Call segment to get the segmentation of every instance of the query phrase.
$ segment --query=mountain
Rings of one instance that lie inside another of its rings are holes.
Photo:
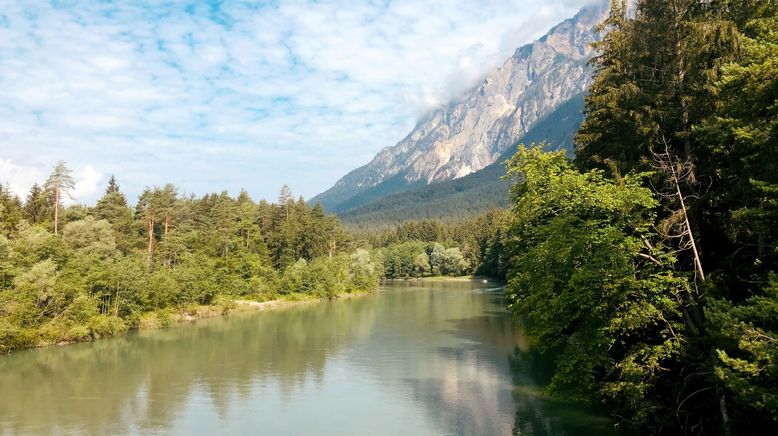
[[[608,2],[601,0],[598,4],[585,7],[577,14],[554,27],[543,37],[518,49],[501,67],[487,75],[479,85],[452,102],[431,112],[398,144],[382,149],[370,163],[351,172],[338,181],[333,187],[310,200],[321,203],[326,210],[340,214],[356,209],[393,194],[421,188],[428,185],[462,178],[497,162],[502,155],[528,132],[533,125],[569,100],[585,91],[590,83],[592,74],[587,62],[592,54],[590,44],[597,39],[596,25],[606,16]]]
[[[545,142],[548,150],[564,150],[573,155],[573,138],[583,119],[584,93],[572,98],[558,107],[555,111],[539,120],[518,142],[508,148],[496,162],[476,172],[461,178],[410,188],[405,191],[389,195],[357,208],[341,213],[340,218],[344,225],[353,228],[366,228],[379,227],[409,220],[430,219],[457,219],[485,212],[493,207],[508,207],[508,181],[502,179],[506,172],[504,163],[516,153],[519,144],[527,145]]]

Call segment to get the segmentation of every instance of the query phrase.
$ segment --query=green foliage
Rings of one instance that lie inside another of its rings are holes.
[[[428,220],[403,222],[391,228],[358,233],[357,238],[363,245],[377,247],[376,257],[381,259],[384,277],[395,278],[422,277],[436,275],[460,275],[477,274],[503,279],[507,271],[508,257],[504,246],[505,232],[509,218],[508,210],[494,209],[487,213],[459,221],[445,222]]]
[[[717,360],[714,364],[714,374],[732,395],[737,403],[747,405],[758,412],[759,420],[765,425],[771,421],[778,422],[778,392],[775,388],[778,384],[778,277],[773,276],[763,294],[753,296],[737,305],[722,299],[711,301],[706,312],[709,323],[717,327],[715,340]],[[736,418],[753,420],[757,417],[745,415]]]
[[[556,369],[548,391],[554,394],[586,401],[599,397],[612,399],[620,407],[647,411],[655,398],[654,383],[661,377],[667,362],[678,356],[684,341],[684,329],[677,295],[686,291],[684,280],[675,277],[671,268],[672,257],[663,249],[653,247],[649,242],[656,203],[649,189],[640,186],[643,175],[628,176],[618,182],[607,179],[602,171],[579,172],[568,162],[563,153],[545,153],[539,148],[521,149],[509,164],[509,174],[518,181],[513,189],[515,218],[510,229],[510,251],[513,257],[506,290],[511,311],[526,320],[527,332],[541,348],[557,352]]]
[[[45,191],[36,182],[31,188],[24,205],[24,218],[31,224],[37,224],[46,223],[48,219],[52,216],[52,211]]]
[[[383,267],[383,277],[393,279],[435,276],[461,276],[472,272],[471,264],[465,257],[459,247],[446,248],[439,242],[426,243],[414,240],[393,244],[376,250],[376,257],[380,260]]]
[[[0,234],[8,236],[15,231],[23,217],[22,210],[22,204],[18,197],[11,191],[9,187],[0,184]]]
[[[235,307],[235,299],[272,299],[282,292],[309,297],[331,298],[343,292],[374,290],[378,283],[379,269],[367,250],[352,251],[337,218],[325,215],[320,207],[309,207],[302,199],[294,200],[287,187],[279,204],[255,203],[243,191],[236,200],[225,192],[197,197],[180,198],[174,185],[145,189],[133,211],[112,176],[103,198],[91,209],[84,206],[61,207],[52,203],[61,223],[59,235],[48,229],[48,218],[40,220],[40,190],[33,190],[24,206],[6,190],[0,188],[2,210],[0,240],[0,352],[41,345],[78,341],[119,334],[130,328],[167,325],[181,313],[196,314],[204,305],[213,306],[206,313],[226,313]],[[67,168],[60,164],[46,185],[65,195],[70,185]]]
[[[775,337],[777,315],[774,272],[778,271],[778,160],[778,32],[778,1],[756,1],[638,0],[634,14],[627,14],[625,2],[614,0],[610,18],[602,26],[608,32],[597,45],[596,76],[586,101],[585,119],[576,137],[576,163],[583,168],[603,168],[617,184],[625,183],[620,175],[635,169],[658,168],[643,185],[651,188],[657,201],[655,223],[662,243],[674,250],[674,258],[657,259],[675,269],[677,277],[688,277],[688,292],[677,294],[683,329],[673,326],[675,333],[686,332],[684,352],[672,357],[662,378],[655,381],[653,389],[665,395],[625,412],[631,417],[644,418],[641,428],[655,431],[727,434],[772,434],[778,430],[775,397],[776,384]],[[598,374],[591,382],[602,386],[608,379]],[[593,233],[603,229],[599,222]]]
[[[349,281],[354,290],[368,290],[373,289],[377,286],[377,282],[379,278],[379,270],[368,251],[364,249],[358,249],[350,255],[349,270]]]
[[[116,245],[113,232],[109,222],[105,220],[96,220],[91,216],[87,216],[83,220],[71,222],[64,226],[62,238],[67,247],[74,250],[80,254],[88,256],[93,256],[103,259],[111,257],[116,254]]]

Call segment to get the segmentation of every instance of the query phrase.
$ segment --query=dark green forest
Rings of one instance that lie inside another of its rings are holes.
[[[575,160],[570,162],[563,153],[545,153],[539,148],[522,148],[510,162],[512,217],[507,244],[510,257],[507,287],[511,310],[523,320],[528,333],[540,348],[556,355],[555,371],[546,392],[561,398],[606,404],[621,423],[649,434],[775,434],[778,430],[778,148],[778,7],[775,1],[640,0],[630,13],[625,2],[616,0],[602,29],[607,33],[596,46],[595,79],[586,100],[584,121],[577,134]]]

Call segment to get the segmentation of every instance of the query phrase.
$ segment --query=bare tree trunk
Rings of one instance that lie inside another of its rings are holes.
[[[328,254],[331,260],[337,248],[337,243],[334,234],[330,240]]]
[[[166,214],[164,224],[164,235],[165,237],[168,233],[169,225],[170,218]]]
[[[673,234],[672,228],[677,224],[671,223],[665,237],[669,239],[680,239],[679,245],[681,250],[691,250],[694,265],[695,275],[702,281],[706,281],[696,238],[691,226],[684,194],[681,189],[681,181],[694,180],[693,165],[688,161],[681,163],[670,153],[668,142],[663,136],[664,153],[653,152],[654,158],[654,167],[661,172],[668,175],[668,182],[667,191],[663,192],[655,190],[657,194],[669,200],[677,197],[680,207],[674,214],[682,219],[681,229]]]
[[[683,215],[685,224],[687,230],[694,261],[696,271],[702,281],[705,281],[705,276],[702,265],[694,235],[690,224],[683,195],[681,191],[679,181],[675,172],[673,172],[673,179]]]

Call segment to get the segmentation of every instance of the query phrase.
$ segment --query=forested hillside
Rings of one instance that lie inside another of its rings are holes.
[[[778,147],[778,4],[774,1],[637,0],[634,14],[627,14],[627,3],[616,0],[604,28],[608,34],[597,46],[595,80],[586,99],[585,119],[576,137],[576,156],[573,163],[561,153],[544,153],[540,148],[521,149],[510,162],[512,214],[507,244],[510,258],[507,289],[511,310],[522,320],[532,341],[555,358],[555,370],[546,391],[553,396],[607,404],[621,423],[649,434],[778,434]]]
[[[450,221],[462,219],[484,213],[492,208],[508,206],[508,182],[502,178],[506,175],[505,162],[517,152],[518,143],[513,145],[494,163],[479,171],[458,179],[434,183],[429,185],[423,184],[404,192],[383,197],[364,206],[339,214],[342,220],[348,228],[372,228],[381,227],[408,220],[433,219]],[[551,113],[541,119],[518,141],[525,144],[544,143],[547,150],[563,150],[571,155],[573,151],[573,138],[583,118],[583,94],[579,94],[563,104]]]

